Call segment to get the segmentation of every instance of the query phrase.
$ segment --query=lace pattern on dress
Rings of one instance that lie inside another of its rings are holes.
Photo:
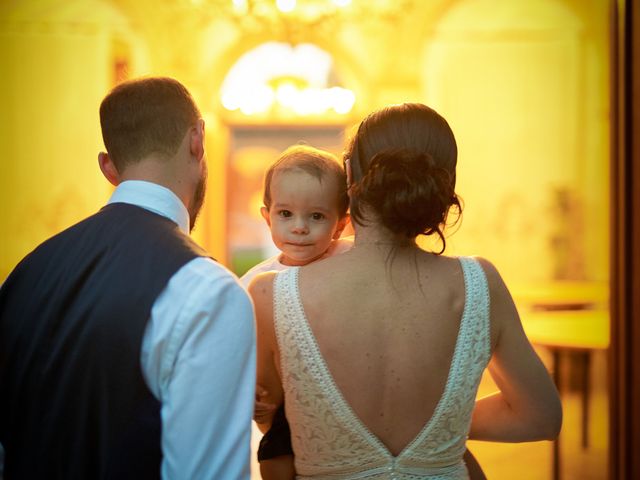
[[[294,267],[277,274],[274,281],[274,323],[280,351],[286,414],[291,426],[295,463],[299,478],[328,479],[350,478],[445,479],[467,478],[467,474],[462,459],[479,381],[490,357],[489,294],[485,276],[481,266],[474,258],[460,257],[465,281],[465,303],[450,369],[443,393],[430,419],[420,432],[397,457],[393,456],[377,437],[371,433],[355,414],[340,392],[321,354],[304,312],[298,289],[298,268]]]

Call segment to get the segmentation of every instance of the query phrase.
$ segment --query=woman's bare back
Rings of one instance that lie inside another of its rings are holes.
[[[300,271],[299,289],[305,313],[321,352],[337,386],[346,401],[361,421],[394,455],[398,455],[416,436],[430,419],[445,389],[465,302],[465,287],[462,269],[457,259],[432,255],[413,247],[398,248],[387,261],[388,249],[382,246],[355,247],[350,253],[308,266]],[[343,312],[351,312],[348,318]]]

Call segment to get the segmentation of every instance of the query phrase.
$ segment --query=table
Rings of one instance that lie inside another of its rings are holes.
[[[529,339],[533,344],[542,346],[549,349],[552,354],[552,372],[557,388],[561,392],[560,370],[563,352],[569,351],[578,353],[582,363],[582,444],[585,448],[588,444],[588,427],[590,388],[590,371],[591,355],[594,350],[605,350],[609,347],[610,337],[609,312],[603,309],[589,310],[549,310],[539,309],[534,311],[528,310],[521,312],[521,317],[524,329]],[[559,438],[553,442],[553,479],[560,479],[560,461]]]

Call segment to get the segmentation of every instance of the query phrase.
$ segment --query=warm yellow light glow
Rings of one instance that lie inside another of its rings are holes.
[[[299,96],[299,92],[295,85],[291,83],[284,83],[277,87],[276,94],[276,98],[279,103],[284,106],[290,108],[294,107]]]
[[[294,111],[300,115],[319,114],[326,110],[327,101],[326,100],[325,90],[315,89],[311,89],[300,90],[296,104],[293,107]]]
[[[260,213],[261,208],[264,204],[263,199],[263,194],[262,190],[256,190],[251,196],[249,202],[250,206],[246,211],[250,212],[255,219],[259,220],[263,219]],[[253,162],[257,164],[257,162]]]
[[[224,92],[221,99],[223,107],[228,110],[233,111],[238,109],[241,107],[237,101],[238,100],[236,96],[234,96],[232,92]]]
[[[296,0],[277,0],[276,2],[277,8],[281,11],[285,13],[290,12],[294,10],[296,6]]]
[[[268,111],[274,101],[274,92],[270,87],[262,85],[264,86],[258,86],[254,89],[250,91],[244,92],[244,100],[240,105],[240,111],[246,115],[251,115]]]
[[[348,113],[353,108],[355,101],[355,94],[350,90],[339,87],[333,87],[330,91],[332,95],[332,102],[333,108],[337,113],[344,114]]]
[[[336,6],[341,7],[345,7],[351,4],[351,0],[333,0],[333,2]]]
[[[242,56],[231,69],[222,86],[221,101],[223,108],[232,111],[239,111],[246,115],[262,114],[271,110],[291,115],[320,115],[330,111],[343,115],[351,111],[355,102],[355,96],[352,91],[337,85],[331,55],[312,44],[301,44],[294,47],[288,44],[271,42],[262,45]]]
[[[240,13],[246,13],[248,9],[248,5],[247,0],[232,0],[233,6],[236,11]]]

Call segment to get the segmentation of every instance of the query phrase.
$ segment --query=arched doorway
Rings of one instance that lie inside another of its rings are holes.
[[[275,253],[269,231],[259,213],[262,202],[262,183],[264,173],[282,151],[292,144],[303,143],[326,150],[340,156],[344,145],[345,127],[351,123],[351,112],[357,99],[355,93],[344,85],[331,54],[315,45],[309,43],[294,45],[277,42],[266,42],[243,54],[227,73],[220,92],[221,116],[228,133],[226,162],[227,194],[226,198],[227,240],[227,262],[238,275],[242,275],[248,268]]]

